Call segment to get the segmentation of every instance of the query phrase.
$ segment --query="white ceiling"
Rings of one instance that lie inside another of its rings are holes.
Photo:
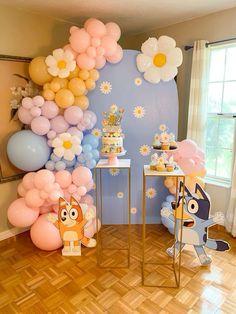
[[[117,22],[121,27],[123,32],[130,33],[140,33],[145,31],[170,25],[219,11],[225,10],[236,6],[236,0],[0,0],[0,4],[3,4],[17,8],[61,19],[81,26],[85,20],[90,17],[97,17],[105,22],[112,21]]]

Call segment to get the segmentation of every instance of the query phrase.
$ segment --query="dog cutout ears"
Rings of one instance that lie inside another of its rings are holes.
[[[61,197],[59,201],[58,221],[54,215],[49,214],[47,219],[51,222],[59,229],[60,235],[63,241],[64,247],[62,251],[62,255],[67,256],[81,256],[81,244],[87,247],[96,247],[96,240],[92,238],[88,238],[84,236],[84,227],[90,219],[94,218],[94,212],[87,210],[84,216],[82,209],[80,205],[72,196],[69,203]]]
[[[176,236],[175,251],[176,257],[187,243],[193,246],[202,266],[203,265],[207,265],[211,263],[211,258],[205,253],[204,247],[206,247],[218,251],[225,251],[231,249],[228,243],[222,240],[210,239],[208,237],[208,227],[218,224],[222,224],[224,221],[224,215],[220,212],[216,213],[212,218],[209,218],[210,214],[211,204],[210,199],[206,192],[202,189],[200,185],[196,184],[195,189],[195,193],[191,194],[189,190],[184,186],[184,198],[181,196],[183,187],[181,182],[179,192],[179,196],[177,204],[174,201],[171,205],[173,210],[172,212],[167,208],[162,208],[161,213],[162,217],[167,217],[174,222],[176,216]],[[174,245],[166,250],[167,254],[172,257],[174,253]],[[182,235],[182,244],[180,247],[181,220],[182,219],[183,228]],[[182,205],[183,207],[183,213],[182,210]]]

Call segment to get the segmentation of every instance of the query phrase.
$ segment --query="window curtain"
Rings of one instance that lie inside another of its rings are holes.
[[[205,142],[206,116],[207,118],[207,81],[209,53],[208,52],[208,48],[206,47],[207,41],[205,40],[198,40],[194,42],[192,60],[191,78],[190,85],[189,109],[188,118],[187,138],[193,140],[204,150]]]
[[[227,231],[231,233],[233,237],[236,237],[236,157],[234,163],[234,168],[233,173],[231,190],[230,195],[229,203],[228,208],[226,214],[225,224]]]

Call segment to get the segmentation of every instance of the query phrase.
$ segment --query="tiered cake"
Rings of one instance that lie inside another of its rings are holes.
[[[103,129],[102,144],[101,153],[109,155],[110,154],[117,154],[117,155],[124,152],[123,143],[124,134],[122,132],[121,126],[121,122],[124,110],[124,109],[119,108],[115,105],[112,105],[109,111],[103,113],[103,119],[102,123]]]

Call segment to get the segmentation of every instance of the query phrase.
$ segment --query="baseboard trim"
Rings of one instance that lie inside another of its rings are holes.
[[[29,227],[23,228],[18,228],[17,227],[1,232],[0,233],[0,241],[7,239],[22,233],[29,230]]]

